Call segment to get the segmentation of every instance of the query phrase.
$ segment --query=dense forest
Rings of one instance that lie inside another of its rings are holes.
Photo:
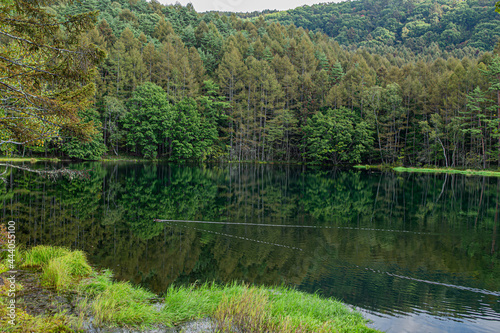
[[[62,18],[99,9],[97,26],[81,37],[82,45],[95,44],[107,53],[107,57],[99,67],[96,82],[97,89],[92,108],[80,111],[81,118],[96,125],[101,131],[89,142],[83,143],[63,133],[41,147],[27,145],[14,149],[8,145],[1,146],[24,156],[42,153],[81,159],[98,159],[104,155],[130,154],[147,158],[172,160],[293,161],[320,163],[377,163],[485,168],[499,165],[500,93],[499,25],[494,2],[481,0],[473,1],[393,1],[384,6],[382,1],[358,1],[321,5],[248,18],[212,13],[198,14],[191,5],[165,6],[156,1],[134,0],[89,0],[47,8],[49,12]],[[322,23],[327,16],[330,24]]]
[[[266,20],[275,21],[284,25],[293,24],[314,31],[320,31],[334,38],[339,44],[351,47],[358,47],[363,46],[383,50],[388,46],[405,47],[415,52],[421,53],[437,45],[442,49],[450,51],[457,50],[466,50],[470,47],[490,52],[500,36],[500,18],[492,9],[494,5],[491,0],[419,0],[415,1],[403,0],[364,0],[362,1],[346,1],[338,3],[326,3],[310,6],[304,6],[291,10],[272,13],[265,16]]]

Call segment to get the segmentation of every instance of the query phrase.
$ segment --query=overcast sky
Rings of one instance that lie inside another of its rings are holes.
[[[260,11],[266,9],[275,9],[282,10],[294,8],[305,5],[309,5],[328,2],[340,2],[341,0],[295,0],[178,0],[180,1],[172,0],[160,0],[158,1],[164,4],[174,4],[175,2],[179,2],[184,5],[190,2],[192,3],[197,12],[202,12],[211,10],[215,10],[237,12],[245,12]]]

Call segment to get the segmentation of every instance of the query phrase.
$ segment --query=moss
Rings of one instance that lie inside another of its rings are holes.
[[[2,332],[9,333],[71,333],[75,332],[71,327],[74,319],[64,314],[57,314],[50,316],[33,316],[19,308],[15,308],[15,324],[13,325],[9,323],[8,310],[4,304],[0,304],[0,327]]]

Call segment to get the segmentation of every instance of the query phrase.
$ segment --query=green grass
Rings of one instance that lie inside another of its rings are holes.
[[[32,157],[0,157],[0,162],[26,162],[35,163],[41,161],[58,162],[61,161],[57,158],[53,157],[49,158],[39,157],[34,158]]]
[[[65,255],[51,259],[43,268],[43,272],[41,277],[42,285],[60,290],[65,290],[69,289],[75,281],[83,277],[89,276],[92,272],[92,269],[87,262],[85,254],[81,251],[73,251]]]
[[[90,279],[82,281],[79,287],[79,291],[88,298],[80,303],[80,309],[85,313],[90,313],[93,318],[95,324],[101,326],[105,325],[114,326],[141,327],[148,327],[160,323],[168,326],[172,325],[150,300],[156,299],[156,295],[138,286],[133,286],[128,282],[117,282],[113,281],[111,271],[106,271],[100,274],[94,273]]]
[[[56,289],[78,292],[83,299],[79,305],[79,319],[72,318],[60,319],[57,323],[66,328],[68,324],[75,329],[82,328],[82,323],[93,318],[93,324],[103,327],[127,327],[139,329],[147,327],[172,326],[188,321],[204,318],[212,318],[218,332],[233,332],[236,327],[239,331],[288,333],[299,332],[378,332],[365,326],[366,320],[358,313],[351,310],[338,301],[282,287],[273,288],[252,286],[236,283],[221,285],[213,283],[186,286],[170,287],[161,299],[149,291],[126,282],[114,281],[112,272],[108,270],[100,273],[94,272],[87,262],[85,254],[80,251],[71,251],[65,248],[45,246],[37,246],[24,253],[26,259],[24,266],[40,268],[42,284]],[[25,327],[37,322],[36,327],[43,327],[44,319],[35,319],[26,317]],[[44,330],[34,329],[34,333]]]
[[[500,171],[476,170],[472,170],[468,169],[464,170],[448,168],[414,168],[400,167],[396,167],[392,170],[399,172],[409,172],[432,173],[442,173],[455,174],[472,175],[483,176],[496,177],[500,177]]]
[[[40,268],[48,264],[50,260],[59,257],[69,254],[71,250],[61,247],[57,247],[41,245],[32,248],[24,253],[24,261],[21,267],[38,267]]]
[[[393,167],[386,165],[357,165],[353,168],[362,169],[372,169],[389,170],[393,170],[397,172],[404,172],[427,173],[436,173],[459,174],[468,175],[470,176],[475,175],[479,176],[500,177],[500,171],[482,170],[461,169],[447,168],[433,168],[403,167]]]
[[[240,326],[241,331],[251,331],[264,332],[269,330],[277,332],[330,332],[334,331],[343,332],[375,332],[377,331],[366,327],[366,320],[358,313],[350,310],[338,301],[321,297],[282,287],[271,289],[264,287],[247,286],[240,284],[232,284],[221,286],[213,284],[205,284],[200,286],[169,288],[165,298],[165,306],[162,310],[165,314],[167,319],[175,323],[206,317],[212,317],[218,324],[219,331],[230,331],[233,326]]]

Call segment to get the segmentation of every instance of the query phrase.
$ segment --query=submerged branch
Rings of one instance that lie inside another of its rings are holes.
[[[51,170],[40,170],[34,169],[24,166],[7,163],[0,163],[0,166],[7,168],[1,175],[0,173],[0,177],[5,183],[6,179],[2,176],[8,172],[6,171],[10,168],[18,169],[23,171],[32,172],[43,177],[48,178],[52,180],[55,180],[59,178],[64,177],[68,178],[70,181],[76,178],[89,180],[90,176],[90,170],[75,170],[64,168],[57,169]]]

